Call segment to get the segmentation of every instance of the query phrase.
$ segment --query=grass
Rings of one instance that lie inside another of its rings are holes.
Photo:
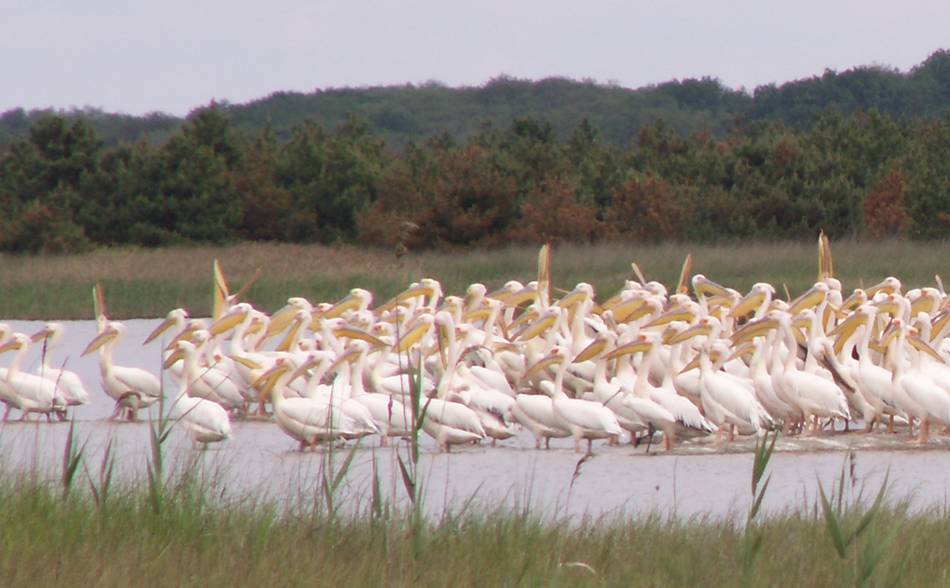
[[[162,443],[173,422],[163,419],[151,422],[151,450],[145,458],[146,476],[132,474],[111,482],[112,458],[108,448],[96,464],[84,441],[70,431],[63,450],[62,471],[46,475],[38,464],[19,471],[0,465],[0,571],[4,586],[68,585],[229,586],[239,585],[316,586],[512,586],[638,586],[933,585],[949,582],[945,546],[950,539],[950,514],[946,507],[911,513],[906,503],[885,501],[886,483],[871,504],[861,488],[854,497],[853,454],[843,463],[840,477],[814,505],[767,515],[757,508],[766,490],[775,435],[758,442],[752,473],[750,509],[747,516],[681,518],[665,514],[568,519],[523,508],[468,502],[460,511],[420,517],[422,496],[406,485],[412,500],[392,502],[377,491],[380,486],[395,486],[395,480],[380,480],[375,472],[367,493],[351,478],[352,492],[335,495],[356,448],[335,456],[332,445],[322,452],[323,480],[281,502],[259,495],[232,495],[218,484],[223,472],[203,469],[196,458],[167,464]],[[418,465],[409,453],[412,478]]]
[[[318,509],[277,507],[248,499],[221,507],[199,488],[173,490],[164,510],[152,509],[147,490],[129,484],[116,490],[104,509],[79,493],[64,500],[57,486],[29,477],[4,477],[0,490],[0,574],[6,586],[67,585],[117,586],[143,583],[155,586],[305,585],[478,586],[513,585],[617,585],[664,586],[735,585],[743,584],[743,527],[733,521],[708,518],[680,520],[657,515],[634,518],[599,519],[570,524],[521,512],[478,510],[425,523],[419,530],[397,512],[377,521],[368,514],[330,518]],[[750,572],[751,585],[851,585],[855,562],[841,560],[836,554],[820,512],[789,512],[760,519],[756,528],[761,534],[761,551]],[[883,555],[872,579],[884,585],[933,585],[947,581],[945,546],[950,539],[950,519],[942,512],[911,514],[898,506],[883,510],[861,540],[863,549],[893,532],[893,544]],[[415,554],[412,533],[420,535],[420,552]]]
[[[391,252],[350,246],[332,246],[250,243],[229,246],[152,249],[104,249],[80,255],[58,256],[0,256],[0,317],[7,319],[92,319],[91,288],[96,281],[102,282],[113,318],[158,317],[175,307],[186,307],[196,316],[211,314],[211,260],[218,258],[235,291],[261,267],[262,276],[247,293],[247,299],[264,310],[275,311],[291,296],[304,296],[314,301],[335,301],[357,286],[372,291],[380,303],[424,276],[441,280],[446,294],[463,294],[466,287],[477,280],[492,289],[511,279],[526,281],[536,278],[537,247],[518,247],[489,251],[409,254],[398,260]],[[632,275],[630,263],[636,260],[648,278],[674,285],[687,252],[694,255],[694,270],[742,292],[758,281],[771,282],[781,293],[783,283],[795,294],[812,285],[817,272],[816,244],[795,242],[704,245],[693,244],[561,246],[554,250],[552,278],[556,287],[569,289],[582,280],[593,284],[602,299],[615,292]],[[875,242],[842,241],[833,244],[837,275],[847,289],[872,284],[891,274],[900,278],[911,287],[932,285],[950,251],[950,242],[879,241]]]

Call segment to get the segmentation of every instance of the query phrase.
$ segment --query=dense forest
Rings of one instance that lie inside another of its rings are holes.
[[[215,104],[195,110],[185,120],[163,115],[132,117],[94,112],[8,112],[0,117],[0,250],[66,252],[101,244],[157,245],[197,241],[224,242],[236,240],[353,241],[411,249],[556,240],[571,241],[811,237],[820,226],[834,237],[902,235],[919,238],[946,237],[950,221],[950,52],[940,51],[906,74],[879,67],[859,68],[746,93],[728,89],[711,79],[676,81],[637,91],[559,79],[530,82],[501,78],[479,88],[451,89],[440,86],[331,90],[308,95],[280,94],[242,106]]]
[[[479,87],[451,88],[435,83],[389,87],[326,89],[309,93],[277,92],[266,98],[244,104],[218,104],[238,131],[254,134],[268,128],[278,140],[288,140],[296,127],[309,119],[331,129],[343,124],[353,115],[365,120],[372,132],[396,150],[443,132],[464,140],[478,133],[485,122],[503,128],[516,118],[528,116],[546,119],[560,138],[566,139],[584,119],[609,143],[626,147],[644,125],[660,120],[682,135],[705,131],[722,136],[739,120],[744,122],[779,121],[796,130],[809,130],[819,114],[831,107],[846,115],[874,109],[893,118],[943,116],[950,100],[950,51],[940,50],[906,73],[882,66],[864,66],[840,72],[826,70],[822,75],[778,85],[760,86],[751,91],[731,89],[712,78],[678,80],[638,89],[556,78],[534,82],[501,76]],[[86,109],[67,111],[13,109],[0,115],[0,146],[26,136],[31,125],[44,116],[57,115],[72,120],[82,117],[108,146],[145,140],[159,145],[174,136],[187,121],[161,112],[139,117]]]

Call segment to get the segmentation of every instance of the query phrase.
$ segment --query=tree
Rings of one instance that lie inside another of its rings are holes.
[[[867,233],[875,238],[898,236],[903,236],[911,225],[911,219],[905,208],[906,179],[903,172],[898,169],[890,169],[870,191],[864,201],[864,216]]]

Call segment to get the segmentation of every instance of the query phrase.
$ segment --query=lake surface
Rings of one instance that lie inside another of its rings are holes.
[[[749,507],[753,439],[718,445],[710,438],[684,442],[668,455],[659,447],[608,446],[595,442],[594,456],[581,462],[570,440],[552,440],[552,450],[536,450],[530,433],[523,434],[492,447],[487,444],[454,448],[450,454],[439,454],[429,439],[424,438],[420,467],[430,515],[461,508],[471,499],[481,506],[529,507],[539,513],[571,517],[660,512],[685,517],[708,514],[720,517],[743,512]],[[889,471],[890,498],[908,500],[914,508],[946,507],[950,482],[950,439],[936,435],[926,448],[910,445],[905,431],[897,434],[838,433],[816,438],[780,438],[771,466],[772,478],[764,505],[766,511],[816,507],[818,479],[828,489],[839,479],[843,466],[854,473],[847,484],[848,494],[874,495]],[[234,422],[233,439],[204,451],[195,450],[182,432],[172,431],[167,443],[168,463],[182,465],[195,458],[221,491],[232,496],[267,496],[276,500],[297,500],[318,494],[321,476],[329,457],[327,448],[301,454],[292,440],[267,421]],[[113,402],[100,388],[97,356],[78,357],[95,332],[94,321],[65,322],[65,341],[52,352],[52,363],[78,372],[92,395],[92,403],[74,411],[76,439],[87,443],[86,466],[93,477],[97,475],[102,453],[111,440],[116,453],[118,471],[123,477],[144,478],[150,450],[148,424],[111,422]],[[20,421],[0,425],[0,458],[7,467],[33,469],[58,475],[70,424]],[[406,444],[380,448],[376,437],[361,441],[343,491],[351,505],[369,498],[374,461],[388,495],[398,500],[405,495],[396,462],[397,451],[405,458]],[[159,320],[127,320],[128,336],[114,354],[116,363],[159,371],[160,342],[141,347],[141,343]],[[12,328],[31,334],[43,326],[40,322],[10,321]],[[39,350],[33,350],[22,367],[33,370],[38,364]],[[333,460],[339,465],[353,443],[333,451]],[[9,363],[9,356],[0,358],[0,366]],[[166,379],[169,391],[176,387]]]

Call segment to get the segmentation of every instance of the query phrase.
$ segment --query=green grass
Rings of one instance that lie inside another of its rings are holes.
[[[0,316],[4,319],[92,319],[91,285],[100,280],[105,287],[110,313],[114,318],[157,317],[180,305],[197,315],[210,314],[212,260],[218,258],[235,291],[260,268],[263,274],[247,294],[248,300],[268,312],[281,307],[289,296],[304,296],[315,302],[337,300],[356,286],[372,291],[378,304],[424,276],[441,280],[446,294],[463,294],[469,283],[482,282],[492,289],[511,279],[529,281],[536,276],[537,247],[517,247],[488,251],[410,254],[398,260],[391,252],[364,248],[266,244],[262,243],[215,247],[172,248],[156,250],[134,249],[108,249],[72,256],[0,256]],[[794,295],[811,286],[817,274],[816,243],[746,243],[711,245],[690,244],[562,246],[553,251],[552,278],[556,287],[569,289],[582,280],[593,284],[601,300],[615,292],[632,273],[630,263],[636,260],[648,278],[674,285],[686,253],[694,254],[694,271],[743,292],[760,280],[773,283],[781,294],[785,283]],[[950,249],[949,242],[876,241],[872,242],[845,241],[832,244],[837,274],[846,289],[872,284],[891,274],[901,278],[910,288],[934,284],[934,275],[943,272]]]
[[[199,459],[165,463],[162,432],[171,424],[161,419],[151,425],[153,433],[147,477],[128,475],[119,483],[104,482],[113,462],[106,451],[99,464],[89,463],[84,440],[68,435],[60,476],[44,474],[38,465],[19,471],[0,465],[0,575],[4,586],[68,585],[231,586],[237,585],[310,586],[642,586],[933,585],[949,581],[945,547],[950,539],[950,517],[946,508],[912,513],[905,503],[887,503],[885,484],[874,502],[849,497],[854,481],[845,461],[838,483],[827,489],[830,500],[770,515],[752,508],[748,516],[678,518],[674,515],[607,515],[580,519],[472,501],[457,511],[418,517],[425,509],[420,500],[399,507],[373,489],[396,485],[374,474],[368,493],[354,480],[347,480],[353,450],[322,452],[322,482],[297,490],[282,502],[254,494],[235,496],[219,486],[222,471],[202,469]],[[752,485],[764,493],[771,453],[764,442],[758,443]],[[346,493],[335,492],[341,480],[347,482]]]
[[[376,521],[366,513],[330,519],[318,509],[277,507],[248,499],[221,507],[199,489],[173,491],[166,508],[156,514],[145,492],[130,485],[117,490],[103,509],[78,491],[64,501],[57,486],[29,477],[5,477],[0,487],[0,576],[5,586],[78,585],[231,586],[235,585],[458,586],[528,585],[533,586],[673,586],[740,585],[744,580],[739,562],[744,529],[730,520],[703,518],[680,520],[657,515],[568,522],[541,518],[528,513],[476,508],[461,516],[446,516],[422,525],[416,553],[407,517],[395,512]],[[751,569],[751,586],[801,585],[824,586],[851,584],[857,557],[842,561],[835,553],[819,510],[772,515],[761,520],[762,550]],[[857,547],[865,550],[893,530],[896,534],[872,577],[883,585],[934,585],[947,582],[946,546],[950,540],[950,519],[942,512],[911,514],[899,507],[883,510]]]

